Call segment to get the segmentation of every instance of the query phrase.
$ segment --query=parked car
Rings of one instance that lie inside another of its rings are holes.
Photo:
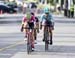
[[[4,14],[5,13],[16,13],[17,11],[13,8],[8,7],[10,6],[4,5],[0,5],[0,10],[2,10]]]
[[[5,4],[8,4],[6,5],[12,8],[17,8],[17,3],[13,2],[10,2]]]

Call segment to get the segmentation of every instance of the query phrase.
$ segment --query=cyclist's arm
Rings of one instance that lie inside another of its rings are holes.
[[[45,15],[44,15],[42,16],[41,17],[40,23],[41,22],[42,23],[44,21],[45,17]]]
[[[35,21],[38,22],[39,22],[39,21],[38,17],[35,17]]]
[[[22,21],[22,25],[24,28],[24,25],[27,19],[25,18],[27,17],[23,17]]]
[[[50,15],[52,24],[54,27],[54,20],[52,15]]]
[[[21,28],[21,32],[23,32],[24,22],[24,18],[23,16]]]
[[[53,18],[53,16],[51,16],[52,20],[51,18],[53,29],[54,31],[54,23],[55,25],[54,21],[55,22]]]
[[[53,16],[51,14],[51,21],[54,22]]]
[[[40,29],[42,29],[42,25],[44,18],[45,20],[44,16],[44,14],[41,18],[40,23]]]

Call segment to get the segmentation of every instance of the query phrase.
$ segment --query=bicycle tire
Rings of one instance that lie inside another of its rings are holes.
[[[48,51],[48,45],[45,41],[45,51]]]
[[[48,43],[49,35],[48,30],[45,30],[45,51],[49,50],[48,49]]]
[[[30,41],[29,38],[30,40],[30,35],[28,34],[27,46],[27,54],[30,54],[32,50],[31,43],[28,41]]]
[[[27,54],[30,54],[31,52],[31,45],[29,44],[27,44]]]

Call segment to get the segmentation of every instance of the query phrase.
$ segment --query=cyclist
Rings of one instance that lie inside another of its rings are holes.
[[[41,29],[42,29],[42,25],[44,25],[44,30],[45,32],[45,28],[48,27],[49,27],[50,35],[50,43],[52,46],[52,31],[54,28],[54,21],[52,16],[49,10],[50,9],[46,7],[44,10],[45,13],[42,17],[40,28]],[[45,41],[45,37],[44,36],[43,41]],[[45,35],[44,33],[43,36]]]
[[[35,17],[36,27],[37,28],[39,29],[39,20],[37,16],[34,16],[36,15],[32,12],[31,11],[31,15]],[[39,33],[39,30],[36,31]]]
[[[34,31],[33,27],[34,28],[35,16],[32,15],[32,13],[27,13],[26,16],[23,18],[23,21],[22,21],[23,23],[22,23],[22,27],[28,27]],[[32,42],[32,50],[34,50],[34,37],[33,38],[32,40],[33,42]],[[28,29],[25,29],[25,36],[27,36]],[[35,36],[33,35],[33,36]]]
[[[38,16],[37,18],[33,12],[30,14],[35,17],[35,23],[34,30],[34,34],[35,44],[37,44],[37,40],[36,42],[37,38],[37,31],[39,34],[39,21]],[[36,30],[36,28],[37,28],[37,29]]]

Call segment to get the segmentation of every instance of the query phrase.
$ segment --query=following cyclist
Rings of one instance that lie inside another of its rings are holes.
[[[35,17],[35,20],[36,24],[35,22],[34,34],[35,43],[36,45],[37,35],[37,31],[39,34],[39,20],[37,16],[35,16],[35,15],[32,11],[31,15]]]
[[[50,37],[50,43],[52,46],[52,31],[54,28],[54,21],[52,16],[49,10],[50,9],[46,7],[44,10],[45,13],[42,17],[40,25],[40,29],[42,29],[42,25],[44,25],[44,30],[45,32],[45,28],[48,27],[49,27]],[[44,36],[43,41],[45,41],[45,33],[42,35]]]

